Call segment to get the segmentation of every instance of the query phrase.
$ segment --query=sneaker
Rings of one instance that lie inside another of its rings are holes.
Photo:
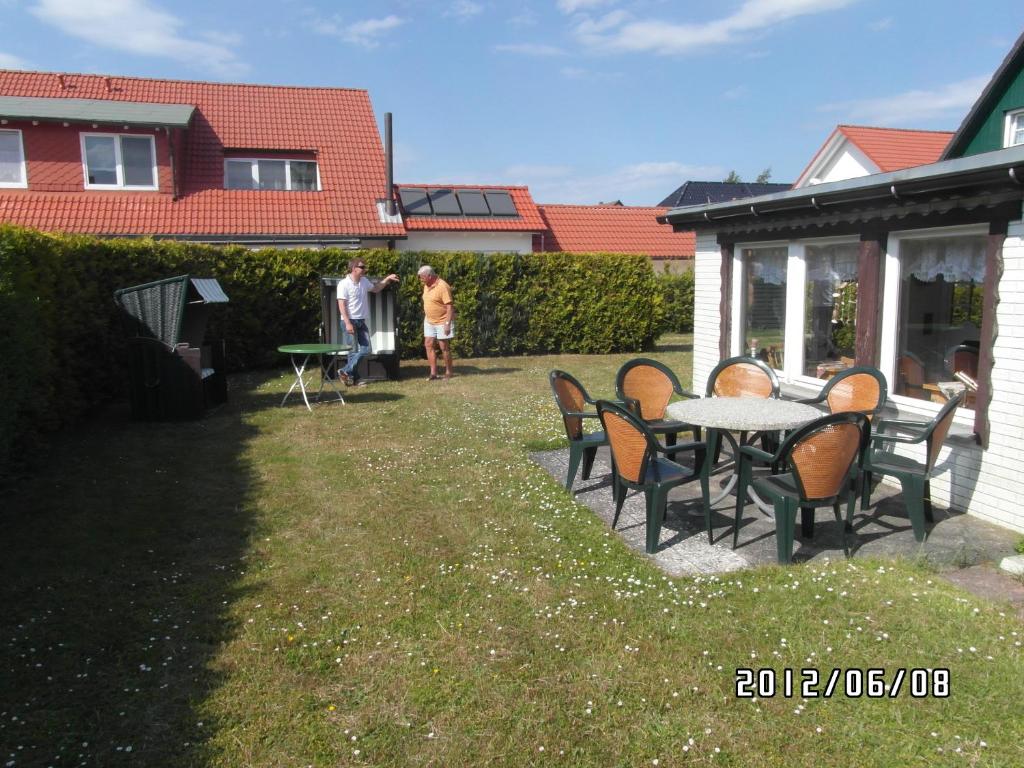
[[[338,374],[339,379],[347,386],[352,386],[354,382],[351,375],[343,371],[339,371]]]

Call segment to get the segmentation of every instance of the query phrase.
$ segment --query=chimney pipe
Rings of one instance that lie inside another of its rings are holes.
[[[386,209],[389,216],[394,216],[397,212],[396,202],[394,198],[393,163],[392,122],[392,112],[386,112],[384,116],[385,126],[385,151],[386,173]]]

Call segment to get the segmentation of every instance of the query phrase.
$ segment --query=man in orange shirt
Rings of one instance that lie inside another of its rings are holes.
[[[435,340],[440,347],[443,357],[445,370],[444,378],[447,382],[451,377],[453,368],[449,341],[454,335],[454,305],[450,286],[438,276],[432,267],[425,265],[418,270],[418,277],[423,285],[424,327],[424,343],[430,370],[428,380],[438,380]]]

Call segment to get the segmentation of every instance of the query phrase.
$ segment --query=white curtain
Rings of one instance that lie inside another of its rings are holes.
[[[858,269],[859,246],[853,243],[824,246],[810,246],[806,247],[807,280],[813,282],[829,282],[835,285],[845,282],[857,281]]]
[[[764,248],[762,249],[744,249],[744,260],[747,264],[748,279],[753,280],[759,280],[764,283],[776,285],[786,285],[787,276],[788,248]]]
[[[933,282],[941,276],[946,283],[967,282],[983,283],[984,279],[986,243],[984,237],[958,237],[915,240],[905,240],[901,242],[900,249],[904,277],[912,276],[924,282]]]

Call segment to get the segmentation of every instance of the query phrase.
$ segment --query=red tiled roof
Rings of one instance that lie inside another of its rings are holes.
[[[693,257],[695,250],[695,236],[693,232],[673,232],[671,227],[657,223],[655,217],[666,213],[670,208],[649,207],[567,205],[541,205],[540,209],[550,231],[545,235],[542,247],[534,249],[552,252],[602,252],[645,255],[656,258],[680,259]]]
[[[937,162],[953,135],[951,131],[935,131],[882,128],[859,126],[841,125],[837,128],[876,164],[882,173]]]
[[[376,204],[386,188],[384,155],[368,93],[358,89],[289,87],[160,80],[75,74],[59,74],[0,70],[0,96],[91,99],[193,105],[198,109],[186,134],[187,150],[180,162],[180,197],[175,201],[161,180],[161,192],[36,191],[3,189],[0,193],[0,219],[42,229],[103,234],[210,235],[333,235],[393,237],[405,235],[402,225],[381,223]],[[223,190],[224,149],[316,151],[322,188],[320,192]],[[28,156],[30,187],[33,179],[32,156]]]
[[[403,216],[408,231],[517,231],[540,232],[547,228],[535,202],[526,186],[415,184],[403,183],[395,186],[396,199],[398,194],[398,187],[425,189],[429,192],[434,189],[469,190],[494,190],[507,191],[519,213],[519,217],[409,216]]]

